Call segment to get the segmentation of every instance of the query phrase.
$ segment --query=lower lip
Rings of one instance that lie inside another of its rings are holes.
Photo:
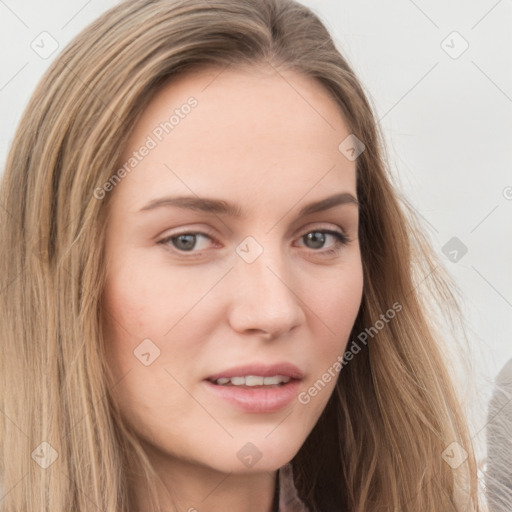
[[[258,388],[252,389],[244,387],[228,386],[217,385],[209,381],[204,381],[208,390],[215,395],[227,401],[246,412],[253,413],[269,413],[276,412],[290,404],[297,396],[300,385],[300,380],[293,379],[287,383],[278,387],[270,388]]]

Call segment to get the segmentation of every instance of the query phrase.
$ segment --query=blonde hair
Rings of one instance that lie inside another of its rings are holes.
[[[93,191],[114,174],[131,128],[157,90],[179,72],[211,65],[220,67],[265,64],[291,69],[317,80],[333,96],[351,130],[366,146],[357,160],[357,192],[360,205],[359,235],[364,275],[363,300],[352,332],[353,338],[374,324],[395,302],[403,309],[343,367],[334,392],[317,424],[291,463],[298,494],[311,512],[460,511],[478,510],[477,468],[466,421],[440,348],[437,321],[427,315],[429,306],[419,289],[429,290],[442,309],[458,309],[448,280],[414,217],[412,209],[395,189],[385,163],[384,145],[371,108],[359,81],[315,13],[292,0],[127,0],[106,12],[76,37],[54,61],[38,85],[22,117],[8,157],[1,188],[1,356],[0,475],[3,494],[0,511],[86,512],[96,508],[108,512],[129,512],[134,503],[127,468],[139,468],[151,486],[155,475],[136,437],[123,422],[109,391],[115,386],[105,365],[101,298],[104,282],[104,237],[110,194],[98,201]],[[455,441],[468,453],[467,460],[454,470],[442,457],[444,450]],[[45,469],[35,459],[51,462],[57,453],[57,459]]]

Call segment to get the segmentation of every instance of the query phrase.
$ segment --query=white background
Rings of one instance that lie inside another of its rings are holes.
[[[466,321],[473,348],[474,381],[480,397],[474,401],[478,412],[471,431],[477,444],[482,444],[487,402],[492,391],[492,381],[506,361],[512,357],[512,242],[511,238],[512,210],[512,58],[512,3],[506,0],[466,1],[363,1],[309,0],[303,2],[317,12],[330,30],[339,48],[360,78],[380,121],[387,140],[391,169],[402,184],[403,190],[423,220],[433,244],[464,293]],[[117,3],[113,0],[74,0],[30,1],[0,0],[0,35],[3,49],[0,58],[0,111],[2,127],[0,146],[0,164],[3,171],[7,152],[23,109],[43,72],[69,41],[98,15]],[[48,31],[60,46],[56,52],[44,60],[30,46],[42,31]],[[441,249],[453,237],[457,237],[469,250],[457,263],[449,261]],[[469,48],[458,56],[466,43]]]

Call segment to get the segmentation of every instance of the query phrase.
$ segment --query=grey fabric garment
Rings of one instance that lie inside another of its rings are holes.
[[[489,403],[487,431],[487,468],[485,473],[486,485],[486,490],[489,512],[512,512],[512,358],[506,364],[496,378],[493,395]]]
[[[278,512],[309,512],[302,501],[299,499],[293,480],[293,472],[291,463],[288,463],[279,469],[279,490],[278,501],[279,505]]]

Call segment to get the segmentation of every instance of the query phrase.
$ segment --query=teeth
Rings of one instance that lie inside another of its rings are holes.
[[[216,385],[225,385],[229,384],[237,386],[243,386],[243,385],[251,387],[251,386],[272,385],[277,385],[281,383],[286,383],[290,381],[290,377],[286,376],[279,375],[268,377],[256,376],[250,375],[248,376],[240,376],[229,378],[220,378],[216,380]]]
[[[263,383],[265,385],[275,385],[281,383],[281,382],[286,383],[290,381],[290,377],[288,377],[277,375],[278,376],[266,377],[264,378]]]
[[[250,386],[264,385],[264,377],[254,376],[248,376],[244,378],[245,382],[245,385]]]

